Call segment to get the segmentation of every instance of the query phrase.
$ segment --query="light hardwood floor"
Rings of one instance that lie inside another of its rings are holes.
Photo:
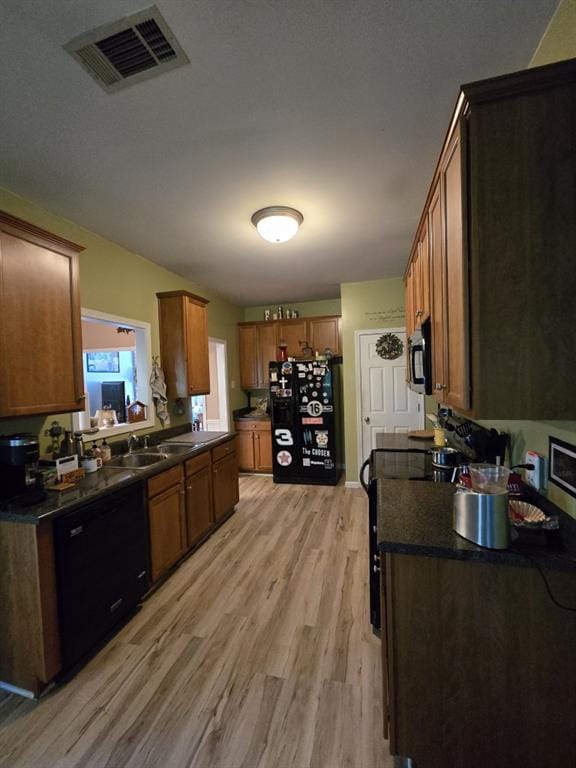
[[[273,484],[269,477],[241,477],[241,500],[236,512],[144,605],[141,611],[70,681],[36,703],[9,695],[0,701],[0,768],[275,768],[387,768],[393,764],[382,736],[380,644],[371,631],[368,615],[367,501],[364,492],[354,489]]]

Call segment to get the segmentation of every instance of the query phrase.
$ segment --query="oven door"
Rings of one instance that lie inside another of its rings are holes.
[[[375,633],[379,634],[381,627],[380,567],[380,556],[378,550],[377,515],[377,483],[375,479],[371,479],[368,487],[369,507],[369,566],[370,620]]]

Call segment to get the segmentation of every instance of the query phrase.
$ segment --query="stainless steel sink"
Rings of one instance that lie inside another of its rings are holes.
[[[143,449],[134,453],[140,454],[147,453],[155,454],[157,453],[172,454],[177,454],[186,452],[191,450],[194,446],[180,443],[169,443],[161,443],[155,446]]]
[[[121,455],[114,458],[107,462],[105,466],[108,468],[128,469],[143,469],[162,461],[169,457],[167,453],[145,452],[133,452],[133,453]]]

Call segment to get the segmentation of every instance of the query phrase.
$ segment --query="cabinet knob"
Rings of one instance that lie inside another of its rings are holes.
[[[380,570],[379,566],[375,565],[373,565],[373,572],[375,573],[379,573],[380,571]]]
[[[368,416],[367,415],[364,419],[365,423],[368,424],[370,423],[370,417]]]
[[[437,383],[435,385],[435,390],[440,391],[441,391],[447,388],[445,384]]]

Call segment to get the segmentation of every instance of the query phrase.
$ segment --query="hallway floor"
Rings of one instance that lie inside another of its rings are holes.
[[[372,634],[368,616],[367,498],[357,489],[272,484],[270,477],[246,476],[241,478],[241,501],[235,514],[148,599],[137,616],[70,681],[37,702],[0,694],[0,768],[266,768],[387,768],[393,764],[382,734],[380,643]]]

